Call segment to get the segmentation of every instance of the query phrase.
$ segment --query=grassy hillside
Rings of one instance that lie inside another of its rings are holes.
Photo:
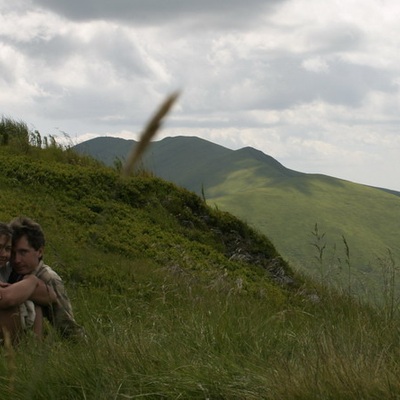
[[[388,288],[386,305],[378,310],[361,304],[356,299],[327,289],[292,272],[268,239],[231,215],[208,206],[197,196],[162,180],[142,175],[123,179],[113,170],[51,144],[43,149],[29,144],[23,134],[21,140],[0,142],[1,221],[23,214],[40,221],[47,234],[45,260],[55,268],[64,279],[74,307],[76,319],[87,329],[88,343],[63,342],[50,328],[44,343],[38,344],[28,337],[15,351],[4,347],[0,361],[0,392],[8,399],[131,399],[135,398],[164,399],[190,398],[231,399],[352,399],[397,398],[400,392],[399,375],[399,314]]]
[[[400,260],[400,244],[395,233],[399,230],[400,201],[398,192],[369,187],[322,175],[302,173],[288,169],[271,157],[250,147],[233,151],[198,138],[178,137],[169,138],[153,143],[144,160],[145,167],[157,175],[170,180],[199,194],[204,195],[210,205],[215,205],[236,215],[270,238],[282,256],[295,266],[319,279],[348,287],[349,283],[353,290],[368,297],[375,296],[383,290],[381,284],[387,263]],[[97,138],[79,145],[76,149],[98,156],[92,149],[101,144],[111,160],[111,154],[119,154],[123,158],[123,153],[119,153],[123,139]],[[316,225],[320,236],[319,243],[315,232]],[[317,246],[321,246],[321,254],[314,258],[319,252]],[[115,142],[119,144],[114,148],[110,144]],[[400,291],[400,282],[396,285]]]
[[[241,169],[227,177],[225,181],[207,192],[210,205],[215,203],[222,209],[228,210],[269,235],[279,251],[293,264],[304,268],[325,280],[340,282],[347,285],[349,279],[347,270],[351,267],[351,278],[353,287],[359,292],[371,291],[382,278],[382,262],[391,255],[395,260],[400,260],[400,244],[397,233],[399,227],[400,205],[399,197],[376,189],[320,175],[311,175],[282,179],[279,183],[271,179],[266,180],[263,173],[258,173],[251,168]],[[311,262],[316,254],[317,239],[315,229],[315,224],[321,236],[319,246],[324,246],[322,259]],[[241,184],[246,185],[245,190],[240,190]],[[261,179],[258,185],[256,176]]]

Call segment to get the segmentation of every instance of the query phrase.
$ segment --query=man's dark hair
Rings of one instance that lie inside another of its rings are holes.
[[[6,237],[11,238],[12,236],[12,231],[9,225],[5,224],[7,223],[0,222],[0,236],[8,236]]]
[[[9,225],[12,231],[12,240],[13,246],[18,239],[22,238],[20,237],[26,236],[29,244],[36,250],[38,250],[45,245],[45,239],[43,231],[40,225],[31,219],[26,217],[18,217],[11,221]]]

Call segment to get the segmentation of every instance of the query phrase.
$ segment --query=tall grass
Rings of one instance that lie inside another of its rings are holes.
[[[179,96],[179,92],[175,92],[170,95],[166,99],[161,105],[154,115],[150,120],[142,133],[138,144],[131,151],[126,162],[121,169],[121,173],[126,176],[130,174],[134,169],[137,164],[143,155],[151,140],[156,134],[161,126],[162,122],[164,118],[168,113],[173,105],[176,101]]]
[[[386,257],[379,258],[378,260],[382,273],[382,282],[383,304],[383,308],[386,319],[390,321],[399,317],[400,299],[399,292],[396,285],[398,278],[399,268],[396,263],[390,250],[388,250]]]
[[[289,293],[283,304],[267,298],[261,299],[236,290],[233,283],[225,282],[212,288],[201,285],[187,275],[171,274],[170,270],[121,259],[117,262],[129,263],[134,273],[131,290],[124,293],[116,292],[112,282],[98,287],[77,288],[71,292],[78,320],[83,321],[88,332],[88,343],[64,343],[51,334],[40,346],[28,338],[17,351],[14,372],[10,375],[7,359],[1,358],[0,370],[3,378],[0,382],[0,394],[11,390],[12,399],[130,399],[136,398],[283,399],[396,399],[400,393],[399,369],[399,319],[393,318],[389,321],[373,309],[327,289],[318,304],[310,302],[302,295]]]

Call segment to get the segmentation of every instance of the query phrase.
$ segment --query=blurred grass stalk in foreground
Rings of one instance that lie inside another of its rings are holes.
[[[144,153],[150,142],[160,128],[163,119],[167,114],[179,96],[179,92],[175,92],[170,95],[167,98],[161,105],[158,110],[150,120],[144,130],[141,136],[138,144],[133,147],[131,151],[125,164],[122,169],[122,175],[127,176],[133,171],[136,165]]]

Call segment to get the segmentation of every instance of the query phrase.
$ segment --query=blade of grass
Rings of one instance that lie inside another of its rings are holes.
[[[166,99],[148,123],[140,138],[139,143],[134,147],[129,155],[127,160],[122,169],[121,174],[124,176],[128,176],[132,172],[152,139],[160,128],[163,119],[169,111],[179,96],[179,92],[175,92],[170,95]]]

